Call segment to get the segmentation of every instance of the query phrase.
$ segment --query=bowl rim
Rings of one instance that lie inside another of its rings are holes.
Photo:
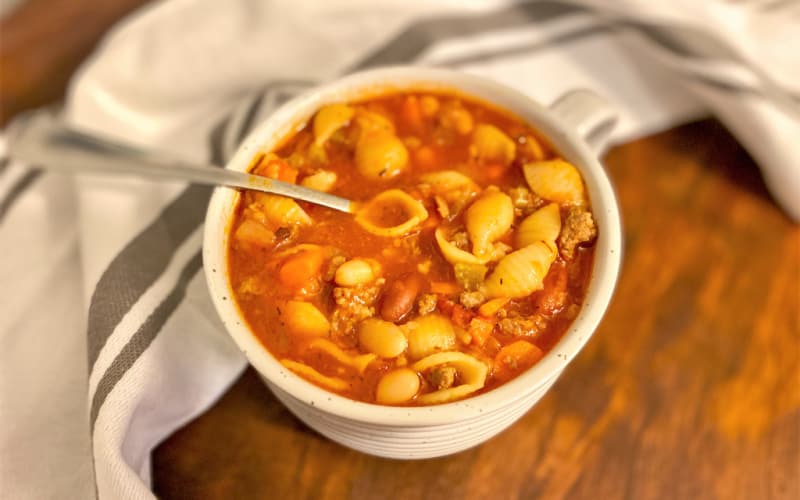
[[[405,90],[424,90],[454,93],[507,110],[533,126],[553,144],[560,153],[580,170],[589,194],[593,213],[598,223],[598,236],[592,275],[584,302],[576,318],[554,347],[535,365],[512,380],[485,393],[445,404],[419,407],[387,406],[356,401],[318,387],[285,368],[252,333],[240,313],[229,284],[227,269],[227,238],[231,212],[239,193],[234,188],[216,187],[209,202],[205,220],[203,243],[203,264],[207,283],[213,302],[226,330],[250,363],[269,384],[273,384],[290,396],[331,415],[363,423],[401,427],[416,427],[448,424],[467,421],[514,403],[535,391],[560,374],[593,334],[606,311],[614,291],[621,266],[622,238],[619,208],[611,183],[595,152],[575,132],[564,127],[552,111],[520,92],[488,78],[453,70],[415,66],[394,66],[357,72],[310,89],[283,104],[249,133],[224,168],[246,170],[256,153],[269,150],[290,134],[295,133],[320,106],[331,102],[352,101]]]

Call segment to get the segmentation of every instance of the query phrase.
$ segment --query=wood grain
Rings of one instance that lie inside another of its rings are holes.
[[[287,413],[250,369],[213,408],[163,443],[153,455],[154,489],[161,498],[469,498],[794,499],[800,497],[800,334],[798,311],[800,304],[800,231],[779,211],[767,193],[755,164],[717,122],[705,120],[612,149],[605,160],[618,192],[624,219],[626,250],[623,271],[614,300],[597,334],[548,394],[534,409],[508,430],[480,447],[447,458],[410,462],[379,459],[348,450],[316,434]]]
[[[80,63],[85,60],[103,35],[116,20],[150,0],[26,0],[0,21],[0,126],[4,125],[15,115],[24,110],[47,104],[64,96],[68,81]]]

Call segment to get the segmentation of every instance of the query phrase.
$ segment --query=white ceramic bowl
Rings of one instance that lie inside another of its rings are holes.
[[[217,310],[229,333],[272,391],[297,417],[322,434],[344,445],[373,455],[409,459],[428,458],[454,453],[479,444],[505,429],[532,407],[552,385],[566,366],[593,334],[610,301],[620,267],[621,233],[617,203],[607,176],[584,137],[600,140],[612,114],[602,100],[584,90],[569,93],[548,108],[511,89],[487,79],[448,70],[413,67],[393,67],[357,73],[318,87],[285,104],[250,134],[227,165],[229,169],[244,171],[258,151],[269,151],[325,104],[358,99],[395,90],[452,90],[484,100],[511,111],[540,130],[563,156],[578,167],[584,178],[599,231],[594,268],[585,302],[575,321],[555,347],[536,365],[510,382],[484,394],[444,405],[421,407],[392,407],[357,402],[326,391],[302,379],[281,365],[251,333],[237,309],[228,280],[226,252],[233,209],[238,196],[237,191],[222,187],[216,189],[210,201],[205,224],[203,259],[207,282]]]

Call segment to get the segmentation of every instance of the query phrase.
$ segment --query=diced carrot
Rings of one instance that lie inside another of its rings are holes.
[[[298,290],[307,286],[320,275],[320,271],[323,263],[323,256],[321,252],[312,250],[307,250],[293,255],[288,258],[281,267],[279,273],[279,278],[282,283],[288,287]]]
[[[472,339],[472,343],[478,346],[482,346],[491,335],[494,327],[494,323],[486,319],[475,317],[470,322],[468,331]]]
[[[489,318],[494,316],[510,299],[506,297],[501,297],[493,299],[486,302],[479,307],[478,312],[481,316]]]
[[[434,281],[430,283],[430,289],[432,293],[444,295],[453,295],[458,293],[462,290],[456,283],[446,282]]]
[[[268,229],[263,225],[255,220],[246,218],[241,223],[234,233],[235,239],[242,242],[260,247],[270,247],[274,242],[274,233]]]
[[[437,162],[436,152],[431,147],[427,146],[423,146],[416,150],[415,154],[416,162],[420,168],[431,168],[435,166]]]
[[[454,324],[460,327],[460,328],[467,329],[469,324],[471,320],[475,315],[469,311],[462,306],[458,305],[454,305],[451,314],[451,318]]]
[[[404,121],[412,128],[418,130],[422,128],[424,124],[423,120],[424,118],[420,106],[419,101],[416,96],[408,96],[404,101],[401,113]]]
[[[538,347],[529,342],[522,340],[518,340],[503,347],[496,355],[493,368],[492,375],[497,381],[504,382],[511,379],[532,366],[543,357],[543,351]]]

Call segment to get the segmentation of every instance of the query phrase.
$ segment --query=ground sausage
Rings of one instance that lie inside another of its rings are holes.
[[[418,310],[418,314],[421,316],[431,313],[436,310],[438,298],[436,294],[422,294],[419,299],[417,304]]]
[[[473,309],[483,304],[486,300],[486,296],[482,292],[478,291],[472,292],[462,292],[459,296],[459,302],[465,307],[469,309]]]
[[[350,347],[356,344],[355,325],[364,319],[374,316],[375,312],[374,305],[385,281],[383,278],[378,278],[374,283],[352,287],[337,287],[333,289],[333,295],[335,306],[331,319],[331,331],[333,338]]]
[[[438,390],[446,389],[452,387],[455,381],[457,371],[453,366],[436,366],[427,374],[426,379],[430,384]]]
[[[580,207],[570,207],[564,222],[560,236],[558,241],[561,254],[565,259],[570,260],[574,257],[575,248],[580,244],[592,241],[596,238],[597,234],[596,226],[591,213],[584,208]]]
[[[547,327],[547,320],[541,315],[535,314],[529,318],[521,317],[508,317],[500,320],[498,324],[500,331],[504,334],[516,337],[524,336],[525,337],[532,337],[537,335]]]

